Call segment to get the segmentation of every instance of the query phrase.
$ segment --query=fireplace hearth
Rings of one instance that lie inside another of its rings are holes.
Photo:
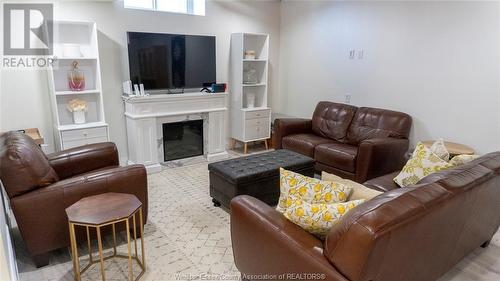
[[[227,93],[208,94],[204,93],[186,93],[182,95],[163,94],[134,97],[124,97],[126,122],[127,126],[128,164],[144,164],[149,174],[161,171],[163,166],[159,163],[164,162],[163,124],[179,122],[190,120],[203,120],[203,157],[209,161],[215,161],[227,158],[228,154],[226,150],[226,117],[227,111],[226,102],[228,95]]]
[[[164,161],[169,161],[186,158],[203,155],[204,154],[203,139],[203,120],[191,120],[179,122],[167,123],[162,124],[163,134],[163,141]]]

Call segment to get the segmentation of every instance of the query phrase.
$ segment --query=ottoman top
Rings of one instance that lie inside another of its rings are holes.
[[[314,163],[313,159],[298,153],[284,149],[248,156],[212,163],[208,165],[208,170],[223,177],[228,181],[233,183],[250,182],[262,179],[262,178],[279,175],[279,168],[292,169],[296,170],[298,169],[311,167]]]

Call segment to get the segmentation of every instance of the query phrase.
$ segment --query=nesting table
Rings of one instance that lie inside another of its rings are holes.
[[[451,156],[459,155],[462,154],[471,155],[475,153],[474,149],[468,146],[463,144],[446,141],[444,141],[444,145],[446,149],[447,149]],[[430,147],[434,142],[434,140],[427,140],[429,141],[424,141],[422,142],[425,146]]]
[[[103,194],[87,197],[80,200],[66,209],[69,225],[73,266],[76,281],[80,281],[82,272],[83,273],[94,264],[100,263],[102,280],[105,281],[104,261],[113,258],[121,258],[128,259],[128,275],[130,281],[139,279],[144,273],[146,269],[143,230],[142,203],[135,195],[122,193],[105,193]],[[75,232],[75,227],[84,227],[86,231],[88,251],[89,253],[89,262],[81,271],[79,261],[77,245],[77,238]],[[102,228],[111,225],[113,234],[113,254],[106,257],[103,256],[101,232]],[[124,222],[127,236],[127,246],[128,250],[126,255],[117,253],[116,244],[116,225]],[[97,236],[99,259],[94,261],[92,254],[90,231],[93,227],[96,230]],[[141,244],[141,259],[138,258],[137,235],[136,214],[139,214],[139,228]],[[134,279],[133,273],[132,260],[135,260],[142,270],[138,276]],[[131,223],[133,227],[133,239],[135,251],[135,255],[132,255],[131,228]]]

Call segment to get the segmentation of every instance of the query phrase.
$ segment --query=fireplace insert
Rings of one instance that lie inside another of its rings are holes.
[[[191,121],[186,121],[171,123],[162,124],[163,134],[164,161],[168,161],[203,155],[204,150],[203,143],[203,120],[189,120]]]

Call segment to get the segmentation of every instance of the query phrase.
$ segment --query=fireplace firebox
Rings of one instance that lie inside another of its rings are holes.
[[[162,124],[163,136],[164,161],[168,161],[191,157],[202,155],[204,154],[203,139],[203,120],[190,120],[180,122],[168,123]]]

